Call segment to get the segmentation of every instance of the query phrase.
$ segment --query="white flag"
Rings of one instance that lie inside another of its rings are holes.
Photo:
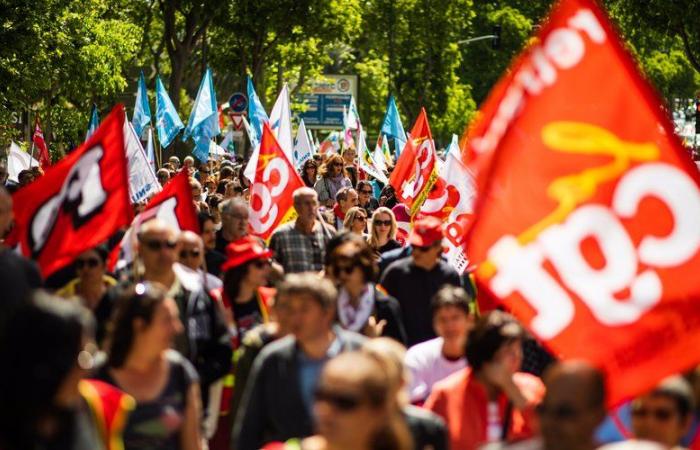
[[[18,175],[22,170],[26,170],[32,167],[39,166],[39,162],[30,155],[22,150],[15,142],[11,142],[10,148],[8,154],[7,161],[8,175],[8,179],[14,182],[18,182]]]
[[[132,203],[138,203],[144,201],[148,198],[161,190],[161,186],[158,182],[152,167],[149,162],[141,143],[131,123],[126,119],[123,126],[124,144],[127,158],[127,162],[129,181],[129,190],[130,198]]]
[[[301,168],[305,161],[311,158],[313,153],[312,147],[303,119],[301,119],[294,145],[294,163],[296,168]]]
[[[276,101],[271,112],[269,121],[270,127],[280,146],[287,156],[289,161],[294,161],[293,156],[293,140],[291,118],[291,114],[289,96],[287,83],[286,82]]]

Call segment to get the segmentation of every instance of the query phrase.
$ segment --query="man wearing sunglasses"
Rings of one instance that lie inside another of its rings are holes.
[[[174,228],[158,219],[154,219],[145,223],[138,234],[137,251],[139,259],[143,265],[143,281],[156,282],[164,286],[168,292],[168,296],[174,299],[178,306],[181,320],[187,331],[176,337],[175,348],[192,362],[199,373],[202,389],[203,405],[207,407],[209,386],[214,382],[228,373],[231,361],[231,342],[224,319],[219,309],[200,283],[193,282],[191,277],[178,276],[175,267],[181,248],[178,242],[178,234]]]
[[[430,299],[445,285],[461,286],[460,278],[456,270],[440,257],[442,253],[443,230],[441,221],[434,217],[426,217],[416,221],[409,237],[408,242],[412,250],[411,255],[407,257],[394,262],[388,266],[381,278],[380,283],[387,293],[398,300],[402,310],[402,316],[408,339],[408,347],[436,337],[433,327],[431,306]]]
[[[212,289],[216,289],[222,287],[222,281],[217,277],[209,273],[204,272],[204,263],[205,259],[204,244],[202,238],[192,231],[182,231],[179,236],[178,241],[180,248],[178,255],[178,261],[180,265],[175,267],[185,266],[186,272],[202,279],[204,284],[205,290],[209,292]]]

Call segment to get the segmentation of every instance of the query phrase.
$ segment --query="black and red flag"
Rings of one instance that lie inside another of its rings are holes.
[[[117,105],[91,138],[52,167],[38,180],[16,192],[13,196],[13,210],[15,218],[15,226],[6,243],[18,247],[23,255],[36,261],[43,275],[48,275],[73,261],[80,253],[101,243],[113,234],[118,228],[129,223],[133,215],[129,199],[126,155],[124,150],[123,135],[124,110],[122,105]]]

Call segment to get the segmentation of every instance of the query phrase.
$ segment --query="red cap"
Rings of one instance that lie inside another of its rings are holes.
[[[438,218],[432,216],[428,216],[415,221],[408,240],[408,244],[420,247],[427,247],[433,245],[436,241],[440,241],[444,237],[442,223]]]
[[[241,265],[254,259],[264,259],[269,258],[274,254],[271,250],[264,247],[255,237],[248,235],[229,244],[226,248],[226,252],[227,260],[222,264],[221,268],[222,272]]]

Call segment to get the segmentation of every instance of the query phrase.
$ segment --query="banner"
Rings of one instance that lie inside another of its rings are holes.
[[[425,109],[421,107],[421,112],[412,129],[407,143],[401,154],[389,179],[391,186],[395,188],[396,195],[400,202],[406,204],[409,208],[412,217],[420,208],[438,177],[436,166],[437,156],[429,126]]]
[[[122,269],[134,260],[134,249],[138,232],[142,224],[153,219],[158,219],[170,225],[179,231],[187,230],[199,233],[199,226],[197,214],[194,204],[187,170],[182,170],[168,181],[161,191],[153,197],[142,212],[135,217],[120,243],[112,252],[109,259],[109,266],[112,271]]]
[[[664,377],[691,367],[700,362],[700,353],[694,351],[700,339],[700,283],[696,280],[700,265],[700,176],[673,131],[673,127],[647,82],[642,78],[605,15],[593,0],[564,0],[557,6],[544,24],[536,42],[517,60],[488,98],[476,124],[471,127],[462,152],[476,176],[477,198],[474,219],[466,244],[468,256],[477,264],[476,278],[482,295],[495,299],[508,308],[559,357],[588,360],[605,371],[608,384],[608,401],[611,406],[650,389]]]
[[[281,224],[293,218],[295,214],[292,197],[295,190],[304,186],[304,184],[274,136],[269,125],[265,122],[261,140],[259,158],[254,180],[250,190],[250,212],[249,225],[251,233],[264,239],[268,239],[276,228]]]
[[[73,261],[79,254],[103,242],[119,228],[131,220],[132,212],[129,200],[126,156],[124,150],[123,127],[125,116],[123,106],[118,105],[85,143],[47,170],[44,176],[13,194],[15,226],[8,240],[13,246],[18,245],[21,253],[37,262],[44,276],[48,275]]]

